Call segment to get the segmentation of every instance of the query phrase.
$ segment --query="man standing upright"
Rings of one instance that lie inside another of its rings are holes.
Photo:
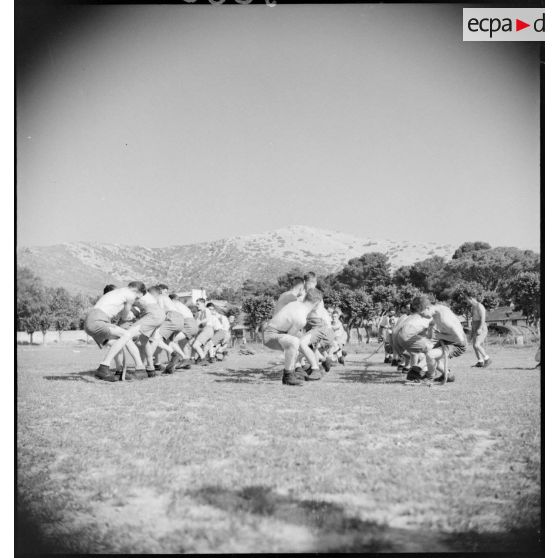
[[[471,329],[473,348],[477,358],[477,362],[473,367],[486,367],[491,364],[491,360],[483,346],[488,333],[486,322],[486,310],[483,304],[478,301],[475,297],[469,294],[465,294],[465,299],[472,309],[472,325]]]

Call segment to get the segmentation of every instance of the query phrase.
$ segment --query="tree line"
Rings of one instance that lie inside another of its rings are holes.
[[[513,304],[515,310],[522,311],[529,325],[538,327],[541,309],[540,256],[534,252],[513,247],[492,247],[486,242],[467,242],[460,246],[448,262],[436,255],[410,265],[399,267],[392,272],[389,260],[385,254],[373,252],[352,259],[338,272],[319,279],[318,288],[323,292],[325,305],[337,307],[342,311],[348,329],[359,327],[393,309],[397,310],[411,301],[416,296],[423,294],[448,304],[454,312],[469,319],[470,310],[463,295],[469,292],[490,310],[500,306]],[[291,278],[305,274],[300,268],[295,268],[272,282],[245,281],[239,289],[224,288],[211,294],[215,297],[225,299],[241,306],[246,315],[249,326],[257,331],[266,320],[270,319],[275,301],[281,292],[289,289]]]
[[[44,343],[46,332],[51,329],[55,329],[61,337],[63,331],[83,329],[83,324],[87,310],[97,301],[96,297],[89,297],[83,294],[71,295],[66,289],[61,287],[53,288],[45,286],[40,278],[27,268],[18,266],[16,273],[17,284],[16,301],[16,326],[18,331],[26,331],[29,335],[32,344],[34,332],[42,332]]]

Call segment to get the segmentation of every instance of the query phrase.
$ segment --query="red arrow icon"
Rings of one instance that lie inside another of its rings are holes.
[[[521,20],[516,18],[516,32],[519,31],[520,31],[530,26],[531,25]]]

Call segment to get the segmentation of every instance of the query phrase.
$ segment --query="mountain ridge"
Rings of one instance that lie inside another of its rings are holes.
[[[226,287],[238,288],[246,278],[274,281],[278,276],[297,266],[321,274],[329,274],[339,270],[351,259],[372,251],[386,253],[393,269],[436,255],[450,259],[458,245],[411,241],[375,240],[341,232],[298,225],[276,230],[210,241],[157,248],[88,242],[73,242],[41,247],[22,247],[17,251],[18,264],[29,268],[43,279],[47,286],[63,286],[73,293],[96,294],[108,283],[122,284],[131,280],[142,280],[147,283],[166,282],[175,290],[203,287],[210,290]]]

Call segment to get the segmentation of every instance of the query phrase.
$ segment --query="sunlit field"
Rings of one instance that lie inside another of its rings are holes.
[[[226,361],[152,379],[113,383],[96,380],[92,374],[102,353],[92,346],[68,345],[18,348],[18,551],[85,553],[180,553],[384,551],[541,551],[540,492],[540,370],[534,368],[534,347],[490,347],[494,365],[486,369],[470,368],[476,362],[472,350],[450,364],[457,381],[446,386],[406,383],[404,375],[384,363],[381,353],[366,361],[367,352],[350,353],[345,366],[337,365],[320,381],[293,388],[281,385],[281,355],[253,345],[254,355],[242,355],[234,348]]]

